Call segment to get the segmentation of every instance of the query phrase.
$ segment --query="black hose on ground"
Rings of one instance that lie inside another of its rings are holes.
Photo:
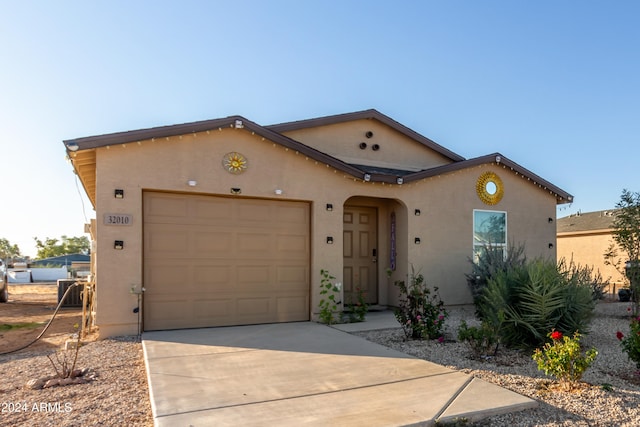
[[[76,282],[69,286],[64,294],[60,300],[51,318],[45,327],[41,332],[34,340],[23,346],[19,348],[10,351],[4,352],[0,352],[0,355],[4,355],[14,353],[24,349],[32,345],[40,339],[45,333],[50,326],[62,305],[65,300],[71,289],[77,286],[80,286],[80,283]]]

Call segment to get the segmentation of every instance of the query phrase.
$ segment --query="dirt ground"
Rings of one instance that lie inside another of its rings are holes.
[[[9,285],[9,302],[0,304],[0,353],[11,351],[27,345],[41,333],[53,315],[58,302],[58,289],[56,284],[41,283],[43,284],[23,284]],[[59,348],[78,329],[73,326],[82,322],[82,309],[73,307],[61,308],[50,326],[42,338],[22,351],[26,352],[30,351]],[[32,322],[39,323],[38,327],[20,328],[5,330],[2,325],[13,325]]]

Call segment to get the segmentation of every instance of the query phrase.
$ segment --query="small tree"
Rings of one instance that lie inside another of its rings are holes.
[[[10,259],[14,257],[17,257],[21,255],[18,245],[14,244],[13,245],[5,238],[0,238],[0,260]]]
[[[79,253],[88,254],[90,247],[89,239],[85,236],[77,237],[68,237],[64,234],[60,239],[52,238],[47,237],[44,242],[36,237],[34,239],[38,250],[37,255],[38,258],[46,258]]]
[[[616,210],[612,224],[613,230],[612,235],[613,241],[608,248],[604,255],[606,265],[611,265],[628,278],[632,294],[633,308],[633,312],[636,317],[639,314],[640,302],[640,193],[634,192],[624,189],[622,193],[620,201],[616,204]],[[623,261],[619,256],[619,249],[627,259]]]

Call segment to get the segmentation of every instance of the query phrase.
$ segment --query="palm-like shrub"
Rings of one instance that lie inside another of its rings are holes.
[[[572,335],[576,332],[586,333],[595,306],[590,286],[584,284],[569,272],[559,270],[556,264],[548,260],[538,259],[508,270],[499,272],[489,280],[479,299],[477,308],[482,318],[492,324],[495,329],[499,331],[502,343],[511,347],[536,347],[543,343],[549,330],[557,330],[566,335]]]
[[[502,248],[486,244],[483,248],[477,260],[469,259],[469,261],[472,265],[472,269],[471,273],[465,274],[469,288],[470,288],[475,304],[478,304],[482,294],[487,285],[489,280],[494,277],[499,273],[524,266],[526,262],[525,250],[524,245],[509,245],[505,254]]]

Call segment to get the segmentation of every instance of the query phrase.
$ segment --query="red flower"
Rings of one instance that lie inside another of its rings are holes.
[[[562,337],[563,336],[561,332],[559,331],[553,331],[550,336],[553,340],[560,340]]]
[[[624,334],[620,331],[617,331],[616,334],[616,336],[618,340],[622,340],[624,338]]]

